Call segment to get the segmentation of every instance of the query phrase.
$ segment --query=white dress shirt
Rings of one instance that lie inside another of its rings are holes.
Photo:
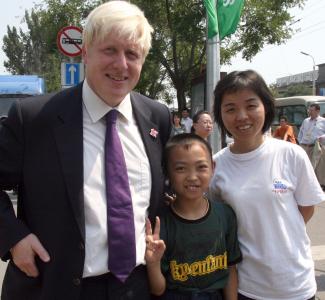
[[[298,140],[300,144],[314,144],[316,140],[320,138],[321,143],[325,145],[325,118],[318,116],[317,118],[313,119],[309,117],[304,120],[301,126],[298,136]]]
[[[193,124],[193,120],[189,117],[183,118],[182,116],[181,123],[183,126],[184,124],[187,133],[191,133],[191,129]]]
[[[85,254],[86,252],[83,277],[95,276],[103,274],[108,272],[107,213],[104,159],[104,148],[106,127],[105,116],[112,108],[99,98],[89,86],[85,79],[83,86],[83,123],[84,179],[84,198],[85,220],[86,235]],[[126,162],[132,200],[134,216],[136,248],[136,265],[144,264],[145,242],[145,220],[148,214],[147,211],[149,206],[151,190],[151,174],[149,162],[140,133],[133,115],[129,93],[122,102],[118,106],[113,108],[120,112],[117,122],[117,129],[121,142]]]

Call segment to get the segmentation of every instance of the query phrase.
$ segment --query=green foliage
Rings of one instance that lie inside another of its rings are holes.
[[[57,34],[61,28],[69,25],[80,26],[82,21],[92,8],[94,4],[89,5],[90,1],[76,0],[45,0],[43,5],[36,5],[31,12],[25,11],[25,15],[24,20],[27,25],[27,32],[20,30],[18,34],[17,28],[7,26],[7,35],[4,36],[3,43],[3,49],[8,58],[4,65],[8,71],[14,74],[36,74],[45,78],[48,92],[56,91],[60,89],[61,85],[60,72],[60,62],[68,59],[61,54],[58,49],[56,44]]]
[[[280,97],[280,94],[278,88],[276,84],[271,84],[269,87],[270,91],[271,91],[274,98],[276,98]]]
[[[206,47],[205,46],[205,12],[202,0],[193,0],[191,1],[179,0],[151,1],[139,0],[132,1],[145,11],[146,16],[151,24],[154,28],[153,43],[151,54],[147,59],[149,63],[156,66],[153,70],[161,70],[160,75],[160,79],[164,76],[168,76],[168,79],[176,90],[179,109],[186,105],[186,98],[190,96],[190,83],[192,78],[199,73],[200,67],[204,63]],[[165,96],[171,97],[171,93],[165,89]],[[164,79],[157,82],[164,83]]]
[[[228,44],[229,48],[233,48],[237,51],[242,51],[243,58],[250,60],[267,44],[274,44],[278,45],[290,38],[293,32],[290,26],[293,20],[292,16],[289,14],[288,9],[297,6],[302,6],[306,0],[277,0],[273,1],[265,0],[245,0],[244,10],[242,14],[240,25],[236,33],[235,38],[231,38],[231,42]]]
[[[301,83],[302,84],[297,84],[291,85],[285,90],[280,92],[281,97],[286,97],[302,95],[312,95],[312,87],[309,85]]]
[[[179,109],[184,108],[190,96],[190,81],[199,74],[206,61],[206,13],[202,0],[132,0],[131,2],[142,8],[155,30],[153,37],[153,46],[147,58],[137,90],[151,97],[167,101],[171,101],[176,90]],[[3,50],[9,59],[4,63],[7,70],[14,74],[38,74],[45,77],[50,91],[60,89],[60,69],[59,62],[65,58],[59,53],[56,44],[56,37],[60,28],[70,25],[80,26],[91,9],[99,3],[106,2],[102,0],[92,1],[74,0],[44,0],[45,5],[36,5],[31,13],[25,12],[25,20],[28,28],[27,32],[18,31],[15,27],[7,27],[7,34],[4,38]],[[297,6],[302,6],[305,0],[246,0],[239,26],[235,34],[223,40],[221,46],[221,64],[229,63],[230,59],[240,51],[245,59],[250,60],[267,44],[280,44],[285,42],[293,33],[290,26],[293,20],[287,9]]]

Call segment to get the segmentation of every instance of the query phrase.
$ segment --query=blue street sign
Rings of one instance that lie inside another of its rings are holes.
[[[78,63],[67,63],[66,66],[66,85],[75,85],[79,83],[79,81],[80,67]]]
[[[68,63],[64,62],[62,63],[61,64],[61,84],[63,88],[70,87],[76,85],[81,82],[84,78],[84,67],[83,63]]]

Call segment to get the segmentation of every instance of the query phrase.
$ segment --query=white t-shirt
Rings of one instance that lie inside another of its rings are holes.
[[[236,213],[238,221],[238,236],[243,256],[242,262],[238,264],[239,288],[240,293],[253,299],[274,300],[298,300],[308,299],[315,295],[316,287],[314,265],[311,254],[310,244],[303,218],[298,209],[298,205],[305,206],[315,205],[325,200],[325,196],[320,187],[305,151],[297,145],[284,141],[271,138],[266,138],[265,142],[258,148],[251,152],[243,154],[232,154],[228,147],[221,150],[214,157],[216,164],[216,168],[211,184],[211,191],[217,199],[221,199],[230,204]]]

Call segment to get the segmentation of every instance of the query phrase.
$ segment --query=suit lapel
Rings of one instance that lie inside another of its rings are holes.
[[[162,146],[161,141],[159,137],[159,129],[158,125],[151,120],[152,112],[145,102],[141,100],[141,95],[131,92],[131,100],[133,112],[135,118],[143,141],[150,165],[152,180],[152,185],[153,187],[158,185],[160,181],[160,177],[163,176],[161,170],[161,164]],[[156,206],[156,203],[152,203],[158,200],[152,188],[150,201],[149,214],[152,206]],[[155,130],[158,133],[155,137]]]
[[[83,133],[82,100],[82,84],[68,91],[62,95],[58,95],[58,110],[55,116],[53,129],[57,147],[67,191],[74,217],[77,223],[82,237],[85,238],[85,224],[84,211],[83,188]]]
[[[144,144],[151,165],[155,163],[156,161],[156,153],[161,153],[161,144],[159,136],[159,130],[158,125],[154,123],[151,119],[152,112],[140,98],[142,97],[139,94],[131,93],[131,100],[133,112]],[[160,166],[160,161],[157,162]]]

